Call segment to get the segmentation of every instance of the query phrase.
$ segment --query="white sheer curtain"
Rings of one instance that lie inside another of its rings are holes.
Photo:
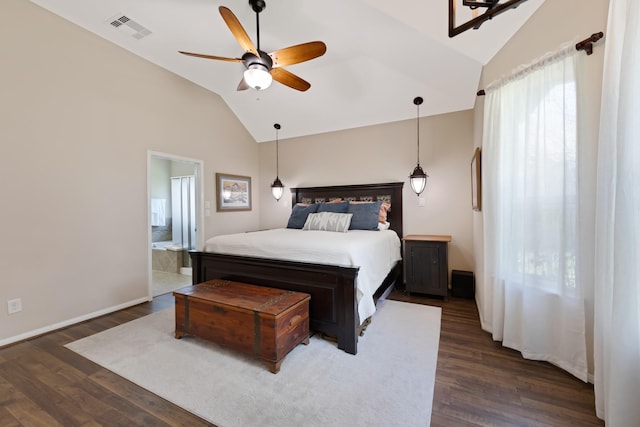
[[[636,0],[611,0],[606,38],[598,160],[595,275],[596,279],[595,296],[594,379],[597,415],[611,426],[640,426],[640,123],[640,2]]]
[[[584,189],[579,188],[577,91],[580,55],[572,43],[518,70],[508,77],[486,88],[482,161],[483,173],[484,266],[485,302],[489,310],[485,325],[503,345],[520,351],[525,358],[549,361],[586,382],[587,372],[584,306],[581,274],[582,246],[589,246],[589,241],[579,242],[578,228],[583,209],[594,208],[580,204]]]

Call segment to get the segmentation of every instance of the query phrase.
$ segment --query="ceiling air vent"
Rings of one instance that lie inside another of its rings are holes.
[[[139,40],[151,34],[151,31],[140,24],[124,15],[119,14],[109,20],[109,24],[120,31],[124,30],[134,38]]]

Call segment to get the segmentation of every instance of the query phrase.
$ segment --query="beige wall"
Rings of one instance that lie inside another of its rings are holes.
[[[609,0],[547,0],[512,39],[507,44],[484,68],[480,84],[481,88],[504,75],[508,75],[512,70],[520,65],[530,63],[547,52],[554,51],[562,44],[587,38],[593,33],[601,31],[605,32],[605,38],[594,45],[593,54],[585,58],[583,76],[585,90],[582,94],[585,107],[583,112],[584,138],[597,138],[599,129],[600,98],[602,86],[602,72]],[[486,326],[483,316],[484,299],[486,294],[482,278],[482,247],[483,241],[481,213],[473,213],[474,243],[473,243],[478,290],[476,296],[483,325]],[[592,372],[593,326],[593,290],[588,288],[586,298],[587,332],[587,344],[590,372]],[[475,109],[474,128],[474,145],[481,146],[484,98],[478,98]],[[582,175],[582,185],[595,185],[595,169]],[[584,229],[580,231],[590,236],[594,231]]]
[[[248,175],[259,181],[258,146],[219,97],[140,58],[24,0],[3,0],[0,4],[0,16],[10,17],[0,28],[0,51],[3,55],[0,77],[0,194],[3,200],[0,210],[0,222],[3,226],[3,243],[0,248],[0,342],[95,313],[146,299],[148,294],[148,272],[147,151],[151,150],[204,161],[204,199],[215,205],[215,171]],[[213,214],[205,219],[205,236],[258,227],[259,199],[255,198],[253,212]],[[6,300],[22,298],[23,312],[7,315]]]
[[[449,269],[471,270],[473,265],[470,181],[470,163],[473,152],[473,111],[467,111],[422,118],[420,122],[420,162],[429,177],[426,189],[421,195],[425,200],[425,207],[418,207],[418,198],[410,189],[408,178],[416,164],[416,119],[298,138],[286,139],[286,123],[281,123],[279,146],[279,175],[286,188],[284,197],[278,203],[271,197],[269,187],[276,174],[275,142],[260,144],[260,223],[263,228],[286,226],[291,207],[290,188],[320,185],[362,184],[380,182],[404,182],[404,234],[443,234],[453,236],[449,248]],[[411,99],[407,99],[407,109],[415,109]]]
[[[285,225],[291,208],[289,193],[278,204],[270,197],[269,186],[275,176],[274,143],[256,144],[222,99],[24,0],[4,0],[0,5],[0,15],[13,17],[0,28],[0,50],[4,55],[0,75],[0,193],[5,201],[0,210],[0,222],[6,226],[0,256],[0,305],[13,298],[22,298],[23,311],[10,316],[0,308],[0,344],[148,299],[148,260],[147,159],[149,151],[203,161],[204,200],[211,202],[211,216],[204,218],[204,239],[216,235]],[[473,149],[473,111],[466,111],[421,119],[421,164],[430,176],[424,196],[426,207],[421,207],[408,185],[408,176],[416,162],[416,120],[411,120],[295,139],[286,139],[286,123],[282,123],[280,151],[280,176],[287,187],[301,186],[404,181],[404,233],[451,234],[449,269],[471,270],[473,263],[469,165]],[[215,213],[215,172],[245,175],[253,177],[253,211]],[[407,109],[414,110],[411,98],[407,100]]]

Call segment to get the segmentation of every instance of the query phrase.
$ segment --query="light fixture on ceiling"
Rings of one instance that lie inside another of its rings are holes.
[[[420,144],[419,116],[419,107],[423,101],[423,97],[417,97],[412,101],[417,107],[417,164],[410,176],[410,183],[411,187],[416,194],[419,195],[424,191],[426,184],[428,176],[423,170],[420,165],[420,156],[419,152]]]
[[[257,90],[263,90],[268,88],[271,84],[273,80],[272,76],[269,71],[269,67],[260,61],[261,62],[256,62],[249,64],[244,72],[244,82],[250,87]]]
[[[274,80],[295,90],[306,91],[312,86],[306,81],[282,67],[301,63],[324,55],[326,51],[326,45],[320,41],[314,41],[291,46],[268,53],[260,49],[260,28],[259,15],[266,8],[265,0],[249,0],[249,3],[256,14],[256,46],[252,41],[234,13],[226,7],[220,5],[218,9],[222,18],[233,35],[243,49],[244,53],[241,58],[223,57],[192,52],[178,51],[182,54],[195,57],[230,62],[242,62],[246,68],[242,79],[238,85],[237,90],[242,91],[252,88],[258,90],[263,90],[269,87]]]
[[[276,130],[276,178],[271,185],[271,191],[274,198],[278,201],[282,197],[284,190],[284,186],[280,180],[278,174],[279,176],[279,166],[278,162],[279,158],[278,135],[278,132],[281,127],[277,122],[274,126]]]
[[[526,0],[510,0],[502,2],[499,0],[449,0],[449,37],[451,38],[471,28],[477,29],[486,21],[506,11],[517,7]],[[464,20],[465,12],[458,9],[459,5],[469,7],[471,14],[465,14],[470,18],[468,21],[458,24],[458,20]],[[482,13],[477,13],[480,8],[487,9]]]

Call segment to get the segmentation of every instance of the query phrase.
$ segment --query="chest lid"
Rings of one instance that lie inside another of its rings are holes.
[[[173,294],[184,295],[193,298],[216,303],[223,304],[256,312],[277,315],[302,301],[310,298],[308,294],[303,293],[260,286],[220,279],[215,279],[199,284],[179,289]]]

